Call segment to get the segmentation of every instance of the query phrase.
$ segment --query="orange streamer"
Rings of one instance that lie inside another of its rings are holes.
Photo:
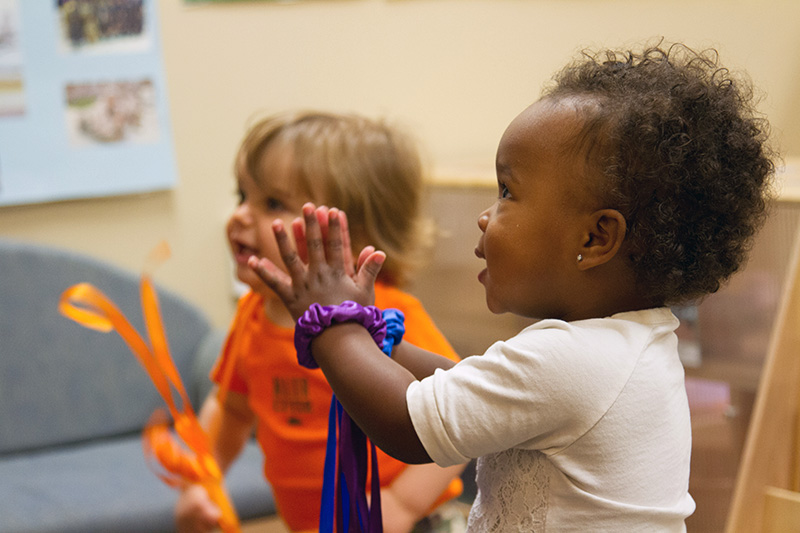
[[[238,518],[223,485],[223,476],[211,452],[209,437],[198,421],[169,350],[154,288],[147,274],[143,274],[141,280],[141,302],[149,343],[144,340],[115,305],[106,295],[88,283],[81,283],[68,288],[61,296],[58,309],[63,315],[88,328],[104,332],[116,331],[124,340],[145,370],[164,401],[174,422],[174,430],[185,446],[180,445],[173,436],[165,416],[151,419],[143,433],[143,447],[148,463],[160,479],[170,486],[179,488],[187,484],[198,483],[205,487],[212,501],[221,509],[220,528],[224,533],[240,533],[240,526]],[[163,243],[151,256],[151,260],[161,260],[169,251]],[[153,467],[156,460],[164,471]],[[175,393],[180,401],[180,405],[176,404]]]

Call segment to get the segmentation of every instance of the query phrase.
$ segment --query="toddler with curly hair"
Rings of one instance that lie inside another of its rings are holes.
[[[304,206],[303,219],[291,222],[296,235],[304,230],[309,264],[302,262],[281,223],[273,225],[288,275],[265,260],[250,259],[249,264],[282,299],[297,322],[295,332],[323,372],[345,409],[372,440],[389,454],[406,462],[456,465],[476,457],[478,494],[470,514],[468,531],[682,531],[695,506],[688,491],[691,445],[690,415],[675,332],[679,322],[668,307],[713,293],[741,266],[770,203],[773,156],[767,144],[768,124],[755,113],[750,85],[720,66],[715,52],[696,53],[682,45],[649,47],[639,53],[607,51],[585,57],[564,69],[541,98],[512,121],[500,141],[496,158],[498,199],[477,218],[482,233],[474,253],[486,263],[478,278],[484,286],[489,310],[541,319],[509,340],[496,342],[483,354],[456,363],[401,341],[387,359],[369,332],[376,330],[367,313],[352,314],[353,302],[368,307],[373,301],[373,284],[386,255],[366,247],[353,269],[346,262],[347,234],[338,210],[327,212],[325,233],[313,205]]]

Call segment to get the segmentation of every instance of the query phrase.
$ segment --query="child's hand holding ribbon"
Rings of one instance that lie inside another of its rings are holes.
[[[169,428],[166,415],[155,416],[143,431],[143,446],[149,464],[161,480],[172,487],[182,487],[188,484],[201,484],[208,492],[209,496],[221,511],[219,526],[226,533],[240,532],[238,517],[223,487],[223,476],[211,452],[208,437],[197,419],[168,348],[166,335],[159,311],[156,294],[148,275],[142,275],[140,288],[142,308],[149,341],[144,340],[115,305],[106,295],[90,284],[83,283],[69,287],[62,295],[58,306],[61,313],[85,327],[104,332],[117,331],[142,365],[165,402],[174,421],[174,430],[186,447],[177,442]],[[164,244],[157,252],[163,257],[168,253]],[[181,402],[176,403],[173,389]]]

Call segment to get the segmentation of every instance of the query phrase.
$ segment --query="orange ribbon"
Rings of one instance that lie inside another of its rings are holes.
[[[103,332],[117,331],[142,365],[165,402],[174,422],[174,430],[186,446],[181,446],[170,431],[166,416],[154,416],[143,431],[143,446],[148,463],[160,479],[170,486],[178,488],[193,483],[201,484],[221,511],[219,526],[224,533],[237,533],[241,530],[238,518],[223,485],[223,475],[211,452],[209,437],[200,425],[170,354],[154,288],[147,274],[142,274],[140,290],[143,314],[150,344],[142,338],[112,301],[106,295],[90,284],[82,283],[69,287],[61,296],[58,309],[62,314],[85,327]],[[154,251],[162,258],[169,253],[166,244]],[[164,471],[153,468],[156,459]],[[180,400],[180,408],[176,403],[173,388]]]

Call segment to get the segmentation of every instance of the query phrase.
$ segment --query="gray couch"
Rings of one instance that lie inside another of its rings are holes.
[[[90,282],[104,292],[117,304],[140,333],[144,332],[139,305],[139,275],[72,252],[0,239],[0,532],[172,531],[176,492],[162,483],[146,466],[141,445],[140,433],[152,411],[165,405],[144,370],[116,332],[106,334],[89,330],[60,315],[57,306],[60,294],[74,283]],[[171,353],[196,408],[209,389],[208,372],[219,351],[223,337],[193,305],[160,287],[158,293]],[[263,478],[260,451],[251,442],[229,473],[227,487],[242,520],[275,513],[271,491]]]

